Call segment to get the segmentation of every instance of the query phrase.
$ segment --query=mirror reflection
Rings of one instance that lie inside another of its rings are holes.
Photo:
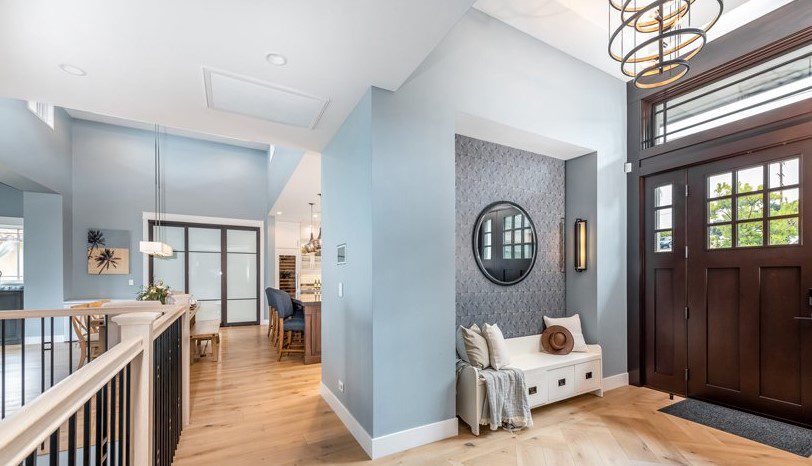
[[[536,251],[536,232],[531,218],[523,208],[511,202],[504,201],[492,204],[485,208],[479,216],[475,225],[473,243],[475,259],[480,269],[489,280],[500,285],[510,285],[518,283],[528,275],[535,263]]]

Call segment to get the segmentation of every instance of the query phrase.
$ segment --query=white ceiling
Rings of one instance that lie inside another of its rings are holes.
[[[312,218],[315,225],[319,225],[321,221],[321,200],[319,195],[321,191],[321,155],[314,152],[307,152],[303,156],[272,208],[269,214],[275,217],[277,221],[294,222],[309,224],[311,219],[309,202],[315,203],[314,211],[318,217]]]
[[[493,17],[502,21],[529,35],[538,39],[619,79],[628,80],[620,71],[620,65],[609,57],[607,49],[609,34],[608,14],[608,0],[477,0],[474,7]],[[710,41],[793,0],[724,0],[724,11],[719,21],[709,32]],[[710,5],[713,0],[697,0],[694,6],[701,7]]]
[[[0,96],[41,101],[77,110],[253,142],[321,150],[370,85],[395,91],[472,4],[474,0],[229,0],[137,0],[14,1],[0,0]],[[203,80],[203,66],[329,100],[326,110],[314,129],[294,127],[207,108]],[[68,75],[57,67],[66,62],[87,71],[85,78]],[[288,58],[287,66],[276,67],[264,59],[272,51]]]

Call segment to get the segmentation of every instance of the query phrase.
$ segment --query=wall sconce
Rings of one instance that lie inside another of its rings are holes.
[[[587,270],[587,256],[588,252],[587,241],[588,236],[587,231],[587,221],[582,219],[576,219],[575,224],[575,271],[580,272]]]

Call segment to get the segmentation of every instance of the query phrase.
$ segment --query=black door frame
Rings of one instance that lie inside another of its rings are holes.
[[[259,227],[219,224],[172,221],[161,221],[159,226],[184,228],[184,243],[188,250],[189,228],[200,228],[220,230],[221,246],[221,326],[236,326],[259,325],[261,316],[262,303],[261,274],[262,255],[261,244],[261,231]],[[233,230],[252,231],[256,233],[257,267],[257,297],[256,320],[244,322],[228,323],[228,305],[227,282],[228,273],[227,260],[227,230]],[[189,294],[189,252],[187,249],[184,261],[184,292]],[[154,278],[153,259],[151,255],[148,260],[148,277],[150,284]],[[148,220],[148,235],[149,241],[153,240],[153,227],[158,225],[157,220]]]

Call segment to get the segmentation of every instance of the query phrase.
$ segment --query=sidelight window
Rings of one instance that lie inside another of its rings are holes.
[[[655,252],[671,252],[673,249],[673,185],[669,184],[655,188],[654,194],[655,242],[654,248]]]
[[[712,175],[707,178],[706,213],[707,249],[720,249],[771,246],[792,245],[800,243],[800,211],[799,158],[793,158]]]

